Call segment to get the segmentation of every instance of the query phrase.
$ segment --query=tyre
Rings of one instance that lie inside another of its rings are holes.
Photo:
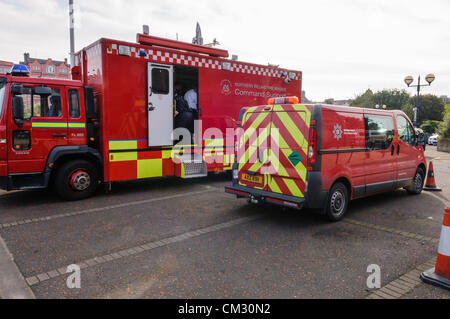
[[[69,201],[74,201],[87,198],[93,195],[97,188],[99,180],[96,168],[92,163],[84,160],[76,160],[65,163],[61,166],[56,173],[54,181],[54,188],[58,195],[62,198]]]
[[[423,169],[422,168],[418,168],[415,175],[413,179],[413,182],[411,186],[406,188],[407,192],[412,195],[417,195],[422,193],[423,188],[425,180],[425,173]]]
[[[339,182],[333,185],[329,193],[329,196],[324,210],[326,218],[330,221],[335,222],[340,221],[343,217],[347,211],[348,207],[349,200],[348,189],[343,183]]]

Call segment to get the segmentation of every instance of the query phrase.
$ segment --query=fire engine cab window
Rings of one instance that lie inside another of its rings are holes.
[[[24,118],[29,119],[33,117],[51,117],[58,118],[62,116],[61,109],[61,99],[58,89],[54,89],[52,95],[44,95],[34,94],[32,87],[24,87],[22,96],[24,104]]]
[[[397,118],[397,122],[399,138],[404,142],[410,145],[414,145],[414,131],[411,125],[406,119],[406,118],[402,116],[398,116]]]
[[[78,91],[74,90],[69,90],[68,96],[69,100],[69,113],[71,118],[79,118],[80,116],[80,111],[79,100]]]
[[[366,147],[370,150],[385,150],[389,148],[393,140],[394,136],[394,126],[393,117],[388,116],[365,115],[366,135]]]
[[[165,69],[161,69],[155,68],[156,69],[152,69],[152,92],[156,94],[165,94],[165,95],[169,94],[170,89],[169,82],[169,71]]]

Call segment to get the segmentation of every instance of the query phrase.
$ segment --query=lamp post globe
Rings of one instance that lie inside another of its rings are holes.
[[[414,79],[412,76],[408,76],[406,77],[405,77],[404,81],[408,87],[413,83]]]
[[[429,74],[426,76],[426,80],[431,86],[432,81],[433,83],[435,79],[435,75],[433,74]]]

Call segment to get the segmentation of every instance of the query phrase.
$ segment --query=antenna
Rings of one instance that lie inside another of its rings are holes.
[[[75,62],[75,58],[74,31],[74,17],[73,0],[69,0],[69,7],[70,27],[70,57],[71,67],[74,67]]]

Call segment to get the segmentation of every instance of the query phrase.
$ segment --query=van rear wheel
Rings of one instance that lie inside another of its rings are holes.
[[[325,209],[325,215],[327,219],[333,222],[336,222],[341,220],[347,211],[349,199],[347,187],[343,183],[339,182],[334,184],[330,191],[327,203]]]
[[[99,179],[94,165],[88,161],[82,160],[76,160],[65,163],[61,166],[56,173],[54,183],[54,187],[58,195],[62,198],[69,201],[74,201],[87,198],[93,195],[97,188]]]

